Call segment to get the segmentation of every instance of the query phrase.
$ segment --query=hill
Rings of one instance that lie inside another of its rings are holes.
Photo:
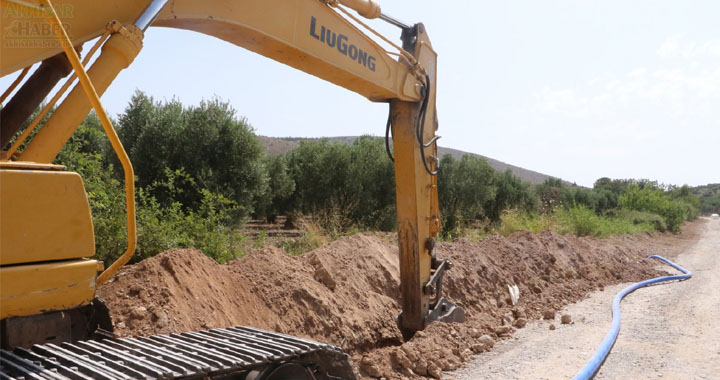
[[[513,165],[491,158],[482,155],[440,146],[439,151],[441,156],[449,154],[458,159],[467,153],[485,159],[496,171],[503,172],[509,169],[514,175],[523,180],[534,184],[538,184],[543,182],[552,176]],[[268,154],[272,155],[283,154],[293,149],[298,146],[301,140],[319,140],[316,138],[301,138],[295,137],[279,138],[263,136],[257,136],[265,147]],[[342,136],[338,137],[328,137],[329,140],[348,144],[350,144],[356,140],[358,136]]]

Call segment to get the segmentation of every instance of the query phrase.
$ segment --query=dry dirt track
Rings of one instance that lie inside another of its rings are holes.
[[[720,219],[707,219],[701,239],[691,248],[671,259],[693,272],[693,278],[688,281],[671,283],[643,288],[627,296],[621,304],[622,322],[619,337],[611,353],[595,379],[720,379]],[[614,295],[629,284],[620,284],[592,294],[589,298],[562,310],[572,316],[574,323],[570,325],[560,325],[557,319],[554,323],[559,328],[550,332],[548,321],[537,321],[518,331],[513,339],[498,343],[492,351],[478,356],[461,369],[446,375],[456,379],[571,379],[585,363],[605,336],[611,320],[610,306]]]

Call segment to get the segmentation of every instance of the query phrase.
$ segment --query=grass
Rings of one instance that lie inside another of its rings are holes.
[[[359,228],[352,226],[345,228],[340,228],[334,224],[327,224],[325,220],[318,221],[317,218],[299,218],[297,224],[302,233],[300,237],[282,241],[276,245],[292,255],[300,255],[313,250],[340,238],[353,235],[362,231]]]
[[[298,222],[299,229],[303,232],[300,237],[287,240],[278,243],[278,246],[291,255],[300,255],[313,250],[323,245],[328,243],[332,240],[329,234],[317,224],[312,222],[307,219],[303,219]]]
[[[496,228],[495,232],[503,236],[507,236],[519,230],[523,230],[535,233],[547,231],[554,231],[561,234],[573,234],[579,236],[588,236],[605,237],[623,234],[633,234],[658,230],[655,219],[648,215],[639,216],[633,214],[621,213],[617,215],[603,216],[598,215],[593,211],[582,205],[577,205],[567,209],[563,208],[557,209],[553,214],[543,215],[522,213],[515,210],[506,211],[503,215],[500,225]]]
[[[585,206],[578,205],[570,208],[558,208],[553,213],[545,215],[509,210],[503,213],[501,223],[495,226],[482,223],[466,224],[440,236],[441,241],[451,241],[457,238],[462,238],[472,241],[479,241],[492,234],[506,236],[521,230],[537,233],[552,231],[562,234],[571,234],[579,236],[587,236],[604,237],[661,230],[662,218],[658,215],[647,213],[621,211],[613,215],[601,216]],[[290,255],[301,255],[343,237],[353,235],[363,230],[338,223],[337,211],[333,217],[298,217],[297,226],[302,232],[301,236],[275,243]],[[262,233],[254,242],[254,250],[266,243]]]

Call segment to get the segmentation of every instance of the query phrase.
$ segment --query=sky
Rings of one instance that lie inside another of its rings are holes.
[[[589,187],[597,178],[645,178],[672,185],[720,183],[720,29],[718,1],[618,0],[474,1],[378,0],[384,12],[408,23],[423,22],[439,56],[437,106],[440,123],[440,145],[480,154]],[[136,88],[160,100],[178,99],[188,106],[216,96],[230,103],[261,135],[314,137],[370,134],[383,136],[388,104],[371,102],[357,94],[225,42],[192,32],[164,28],[149,28],[142,51],[131,67],[123,71],[101,99],[111,115],[122,113]],[[399,43],[399,29],[374,19],[368,23]],[[8,86],[16,74],[0,78],[0,89]]]

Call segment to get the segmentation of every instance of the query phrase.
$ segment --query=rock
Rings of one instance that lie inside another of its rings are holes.
[[[481,343],[476,343],[471,346],[471,350],[475,353],[480,353],[486,350],[486,345]]]
[[[512,313],[506,313],[503,317],[501,323],[502,325],[506,325],[509,326],[513,324],[513,317]]]
[[[547,309],[543,311],[543,319],[551,320],[555,319],[555,311],[551,309]]]
[[[138,307],[132,308],[130,312],[129,319],[134,319],[141,320],[145,318],[145,314],[147,313],[147,309],[144,307],[140,306]]]
[[[156,325],[161,328],[165,328],[168,327],[169,323],[169,319],[167,314],[163,311],[156,311],[155,313],[154,311],[154,316],[156,319]]]
[[[404,352],[409,360],[412,362],[416,362],[419,358],[418,359],[418,354],[417,352],[406,345],[401,346],[401,348]]]
[[[474,329],[474,328],[470,330],[470,336],[475,339],[479,338],[481,336],[481,332],[477,329]]]
[[[128,295],[132,296],[136,296],[140,294],[143,290],[143,287],[138,284],[135,284],[131,285],[128,291]]]
[[[447,349],[441,349],[437,351],[438,359],[435,363],[442,371],[446,371],[451,369],[456,368],[460,365],[459,360],[452,352],[451,350]]]
[[[466,349],[462,351],[459,356],[462,362],[466,362],[467,361],[472,357],[473,353],[470,349]]]
[[[370,358],[365,355],[361,360],[359,364],[359,370],[363,373],[367,374],[369,376],[379,378],[383,376],[383,375],[379,367],[374,364]]]
[[[441,379],[442,377],[442,371],[438,366],[433,363],[432,363],[428,365],[427,370],[428,375],[432,377],[437,379]]]
[[[561,323],[564,324],[568,324],[572,322],[571,316],[568,314],[563,314],[561,317]]]
[[[494,340],[488,335],[484,335],[479,338],[479,343],[480,343],[484,345],[488,348],[493,347],[494,345]]]
[[[518,328],[522,328],[526,326],[527,323],[527,319],[522,317],[515,320],[515,321],[513,325]]]
[[[495,333],[499,336],[507,335],[510,331],[511,327],[506,325],[507,326],[502,326],[498,327],[495,329]]]
[[[556,328],[557,327],[553,324],[550,324],[549,327],[550,330],[555,330]]]
[[[520,306],[513,308],[512,312],[515,319],[523,318],[527,318],[527,316],[524,308]]]
[[[401,349],[397,349],[393,351],[392,356],[394,362],[398,365],[403,368],[409,369],[413,369],[414,365],[411,361],[407,356],[405,352]]]
[[[409,368],[402,368],[401,373],[407,378],[411,378],[415,377],[415,374],[413,370]]]
[[[427,376],[428,374],[428,365],[427,361],[423,358],[419,358],[415,364],[414,372],[419,375],[423,376]]]

